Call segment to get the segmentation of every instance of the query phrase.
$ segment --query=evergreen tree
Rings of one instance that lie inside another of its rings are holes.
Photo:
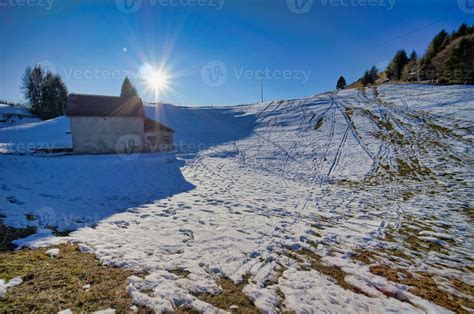
[[[37,116],[43,119],[49,119],[57,117],[63,114],[65,106],[66,108],[68,91],[66,86],[59,75],[54,74],[50,72],[45,72],[40,65],[36,65],[32,70],[29,66],[26,70],[22,78],[22,89],[24,92],[25,97],[30,103],[30,111]]]
[[[474,39],[463,38],[460,42],[458,46],[453,48],[449,53],[448,57],[443,67],[443,71],[441,79],[443,82],[455,84],[463,84],[465,83],[474,84],[474,79],[473,75],[474,71],[474,65],[472,60],[474,60]]]
[[[469,28],[466,23],[463,23],[459,28],[453,35],[452,38],[455,39],[459,37],[464,36],[469,34]]]
[[[423,67],[429,66],[431,63],[432,58],[433,58],[448,45],[450,41],[450,37],[448,33],[444,30],[443,30],[435,36],[430,44],[426,53],[421,62]]]
[[[374,84],[374,80],[369,70],[366,70],[362,78],[361,77],[361,82],[364,87],[370,85],[370,84]]]
[[[341,75],[339,79],[338,79],[336,88],[339,89],[344,89],[347,85],[345,78],[342,76]]]
[[[386,71],[387,75],[387,77],[391,80],[398,80],[401,78],[402,72],[404,68],[409,61],[407,54],[405,50],[398,50],[396,54],[391,62],[388,66]]]
[[[418,60],[418,56],[415,50],[413,50],[410,55],[409,61],[411,62],[412,61],[416,61]]]
[[[58,75],[49,72],[45,75],[43,91],[43,102],[44,114],[47,118],[51,117],[55,117],[63,115],[67,104],[68,91],[66,85]]]
[[[27,67],[24,74],[22,78],[22,91],[23,89],[25,99],[29,100],[31,106],[30,109],[33,114],[39,113],[41,111],[42,103],[42,94],[44,81],[43,76],[44,78],[43,69],[38,65],[33,68]]]
[[[125,77],[121,88],[121,92],[120,97],[127,98],[131,98],[137,96],[138,96],[138,94],[135,88],[131,82],[130,81],[128,77]]]
[[[375,67],[377,66],[372,66],[372,67],[369,71],[370,77],[371,75],[372,82],[371,84],[375,83],[379,78],[379,74],[378,74],[379,72],[377,68]]]

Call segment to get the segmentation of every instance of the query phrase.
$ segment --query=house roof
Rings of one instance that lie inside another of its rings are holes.
[[[175,132],[174,130],[163,124],[152,119],[145,117],[144,123],[145,133],[147,132],[151,132],[161,130],[163,130],[171,132]]]
[[[91,95],[75,94],[70,94],[68,98],[68,104],[66,112],[66,116],[77,116],[100,117],[143,117],[145,116],[143,104],[139,97],[128,98],[130,99],[112,96]]]

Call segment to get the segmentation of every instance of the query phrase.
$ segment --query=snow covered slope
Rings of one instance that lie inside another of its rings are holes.
[[[135,302],[160,311],[172,310],[181,305],[187,305],[201,311],[213,311],[214,307],[196,298],[201,293],[220,293],[219,278],[225,277],[239,283],[249,276],[243,291],[260,310],[272,313],[278,309],[301,313],[322,312],[424,312],[471,311],[472,297],[466,288],[474,284],[472,270],[474,266],[472,219],[474,88],[466,86],[390,85],[362,90],[344,90],[303,99],[224,108],[188,108],[162,105],[158,108],[147,106],[147,115],[154,116],[175,129],[178,142],[196,145],[196,155],[146,155],[134,160],[125,160],[115,156],[72,156],[57,158],[36,158],[29,156],[0,156],[0,211],[8,224],[36,224],[44,233],[21,242],[34,246],[69,240],[81,242],[105,263],[147,270],[146,278],[130,277],[129,291]],[[413,287],[413,282],[424,280],[424,274],[430,275],[430,292],[434,286],[459,300],[459,304],[445,304]],[[65,238],[51,238],[47,230],[52,224],[64,229],[82,227]],[[398,280],[393,282],[380,275],[382,266],[393,271]],[[51,222],[38,206],[48,206],[58,219]],[[28,212],[37,217],[33,222],[25,219]],[[77,213],[75,223],[63,218]],[[176,270],[189,272],[187,276],[176,275]]]
[[[38,150],[50,149],[71,148],[72,146],[72,139],[70,133],[70,126],[69,119],[63,116],[57,118],[45,121],[40,121],[18,124],[20,125],[14,125],[0,129],[0,153],[19,154],[31,154]]]
[[[20,124],[41,121],[31,114],[26,107],[19,106],[0,103],[0,129],[6,127]]]
[[[253,130],[255,122],[255,115],[248,114],[237,107],[224,108],[206,107],[182,107],[166,104],[146,104],[145,109],[146,115],[150,118],[161,122],[175,130],[174,140],[179,151],[194,151],[216,145],[245,138],[249,136]]]

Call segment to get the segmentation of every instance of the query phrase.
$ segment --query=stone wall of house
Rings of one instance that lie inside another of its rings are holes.
[[[73,143],[73,149],[75,154],[98,154],[127,153],[140,152],[143,150],[144,128],[144,121],[142,117],[70,117]]]

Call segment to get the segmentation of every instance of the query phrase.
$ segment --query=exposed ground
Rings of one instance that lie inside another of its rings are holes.
[[[69,309],[75,312],[90,312],[112,308],[119,312],[129,312],[132,305],[132,299],[127,293],[127,278],[135,272],[112,267],[105,267],[91,254],[81,253],[76,245],[61,245],[57,247],[60,251],[58,257],[51,257],[46,254],[47,249],[43,248],[35,250],[26,249],[21,251],[0,253],[0,278],[8,280],[18,276],[24,281],[18,286],[8,289],[8,293],[0,301],[0,312],[5,313],[15,312],[20,313],[34,312],[49,313],[55,313],[62,310]]]

